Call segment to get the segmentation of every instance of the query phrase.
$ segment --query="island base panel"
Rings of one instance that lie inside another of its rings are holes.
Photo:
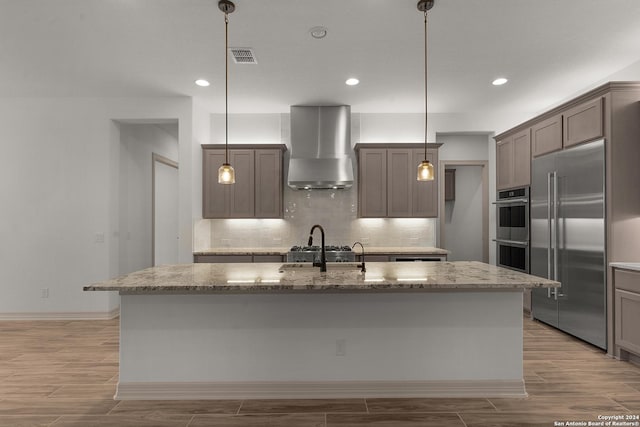
[[[344,397],[525,396],[522,365],[522,290],[510,291],[340,294],[121,295],[120,377],[116,399],[311,398]]]

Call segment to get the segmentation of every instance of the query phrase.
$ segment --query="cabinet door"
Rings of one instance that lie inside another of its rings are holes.
[[[496,183],[497,189],[505,189],[511,187],[513,180],[513,141],[512,136],[508,138],[497,142],[496,147]]]
[[[602,97],[597,99],[584,103],[573,108],[564,113],[563,118],[563,126],[564,146],[566,147],[597,139],[603,137],[603,120]]]
[[[253,255],[253,262],[256,263],[277,263],[282,262],[287,258],[280,255]]]
[[[417,165],[424,159],[424,150],[413,150],[413,156],[408,168],[411,181],[413,199],[411,207],[411,217],[438,217],[438,199],[437,195],[438,185],[438,161],[437,150],[427,149],[427,159],[434,167],[435,180],[431,181],[417,181]]]
[[[252,255],[197,255],[193,258],[195,263],[252,263]]]
[[[254,168],[254,151],[249,149],[229,150],[229,159],[231,164],[235,171],[235,184],[231,185],[227,185],[230,189],[229,204],[229,216],[232,218],[250,218],[255,216],[254,201],[255,186],[254,179],[255,175]]]
[[[282,218],[282,154],[281,150],[265,149],[265,150],[255,150],[255,164],[256,168],[255,177],[255,216],[259,218]]]
[[[229,216],[229,185],[218,184],[218,168],[225,162],[225,155],[224,150],[210,149],[203,149],[203,218],[207,219],[216,218],[225,218]]]
[[[530,185],[531,150],[530,137],[530,128],[513,136],[513,178],[512,187]]]
[[[416,180],[417,163],[415,168],[409,168],[413,161],[413,150],[407,149],[389,149],[387,152],[387,174],[388,178],[387,183],[387,212],[389,217],[412,217],[412,190],[413,184],[412,179]]]
[[[562,149],[562,115],[556,115],[533,126],[531,131],[532,145],[532,153],[533,157],[552,152],[557,151]]]
[[[615,326],[616,344],[624,349],[640,355],[640,328],[637,326],[640,325],[640,294],[621,290],[616,290],[615,295]]]
[[[359,209],[360,217],[387,217],[387,149],[363,149],[359,151]]]
[[[445,192],[444,201],[455,201],[455,169],[445,169]]]
[[[640,328],[637,327],[640,325],[640,273],[635,271],[631,271],[615,268],[613,270],[613,278],[615,290],[615,344],[640,356]]]

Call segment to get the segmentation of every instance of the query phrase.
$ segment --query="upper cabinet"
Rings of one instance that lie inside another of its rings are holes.
[[[562,115],[559,114],[543,121],[532,126],[531,130],[532,138],[532,156],[534,157],[556,151],[561,150],[563,146],[562,139]]]
[[[496,186],[498,190],[530,185],[530,175],[531,159],[575,145],[595,140],[604,137],[605,133],[604,124],[604,97],[597,96],[564,109],[559,108],[538,118],[534,119],[496,137]]]
[[[427,158],[433,165],[436,170],[436,180],[424,182],[417,181],[417,166],[424,158],[424,149],[419,148],[423,144],[357,144],[356,149],[358,153],[359,170],[358,191],[359,217],[396,217],[400,218],[415,217],[437,217],[438,211],[437,188],[437,172],[438,162],[437,149],[440,144],[430,144],[427,153]]]
[[[563,115],[563,142],[565,147],[572,146],[584,142],[601,138],[604,136],[603,116],[603,99],[599,97],[594,100],[586,102],[568,110]]]
[[[498,190],[530,185],[530,167],[531,147],[530,130],[528,129],[507,137],[502,140],[497,141],[496,148],[496,184]]]
[[[285,145],[261,145],[257,146],[241,145],[229,145],[229,161],[235,171],[236,183],[231,185],[219,184],[217,176],[218,169],[225,159],[225,150],[224,145],[203,145],[203,218],[282,218],[282,188],[283,184],[282,167],[282,155]]]

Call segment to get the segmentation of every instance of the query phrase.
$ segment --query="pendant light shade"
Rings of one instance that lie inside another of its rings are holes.
[[[219,169],[218,172],[218,184],[235,184],[235,172],[232,166],[230,165],[228,155],[228,24],[229,20],[227,15],[235,10],[235,4],[229,0],[219,0],[218,5],[219,9],[224,13],[225,23],[225,161]]]
[[[435,179],[434,167],[427,159],[427,125],[428,121],[427,108],[427,74],[428,70],[427,53],[427,17],[428,11],[434,6],[434,0],[420,0],[417,5],[418,10],[424,13],[424,61],[425,65],[424,74],[425,104],[425,117],[424,140],[424,160],[418,165],[417,176],[417,181],[431,181]]]
[[[228,163],[224,163],[218,170],[218,183],[223,184],[235,184],[235,172],[232,166]]]
[[[423,160],[418,166],[417,181],[429,181],[434,180],[435,177],[433,165],[427,160]]]

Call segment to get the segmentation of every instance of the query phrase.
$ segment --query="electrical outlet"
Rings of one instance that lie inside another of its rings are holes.
[[[344,339],[340,339],[336,340],[336,356],[346,356],[346,340]]]
[[[49,298],[49,288],[42,288],[41,291],[41,298]]]
[[[94,239],[95,243],[104,243],[105,239],[105,234],[102,232],[97,232],[99,233],[95,233]]]
[[[361,237],[359,241],[364,245],[369,244],[370,240],[369,237]]]

